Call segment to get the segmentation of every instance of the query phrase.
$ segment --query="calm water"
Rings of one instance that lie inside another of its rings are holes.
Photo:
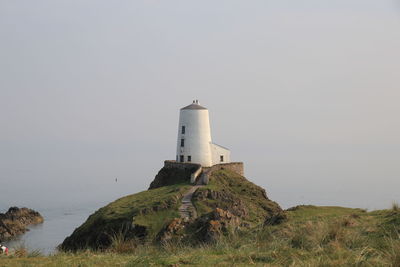
[[[115,181],[115,176],[105,180],[85,179],[73,179],[75,178],[64,179],[56,178],[45,183],[40,180],[41,176],[27,172],[26,176],[16,176],[8,182],[7,187],[0,185],[0,212],[4,213],[11,207],[15,206],[20,207],[27,207],[39,212],[44,218],[44,223],[39,225],[29,227],[30,231],[12,241],[4,242],[9,248],[17,247],[22,244],[30,250],[39,250],[46,255],[55,252],[58,245],[87,219],[89,215],[93,214],[96,210],[121,197],[141,191],[145,190],[151,181],[150,179],[143,179],[142,185],[135,180],[122,177],[118,177],[118,182]],[[2,177],[1,168],[0,169],[0,182]],[[23,182],[30,181],[30,183]]]
[[[42,224],[29,227],[30,231],[14,240],[7,242],[3,242],[10,248],[14,248],[22,245],[26,246],[29,250],[39,250],[45,254],[50,254],[56,251],[56,247],[79,226],[86,220],[89,215],[105,204],[103,203],[98,203],[98,205],[94,204],[79,206],[59,208],[49,208],[41,210],[37,210],[44,216],[45,222]]]

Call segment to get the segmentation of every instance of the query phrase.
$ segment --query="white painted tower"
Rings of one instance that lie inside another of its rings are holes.
[[[194,100],[192,104],[181,109],[180,113],[178,131],[178,139],[177,146],[176,161],[181,162],[199,163],[204,167],[209,167],[221,163],[230,163],[230,151],[223,147],[212,143],[209,119],[209,111],[204,107],[200,106],[198,100]]]

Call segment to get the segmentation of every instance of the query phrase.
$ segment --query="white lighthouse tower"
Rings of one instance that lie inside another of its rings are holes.
[[[180,112],[178,132],[178,137],[176,159],[177,162],[197,163],[202,165],[204,167],[210,167],[217,164],[230,162],[230,151],[223,147],[212,143],[209,119],[209,113],[207,108],[200,106],[198,100],[194,100],[192,104],[181,109]]]

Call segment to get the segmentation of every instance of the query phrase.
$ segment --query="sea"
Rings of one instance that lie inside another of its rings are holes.
[[[78,186],[74,185],[70,187],[65,183],[59,182],[57,187],[55,182],[47,188],[43,188],[41,184],[33,184],[22,188],[21,183],[17,184],[12,180],[7,191],[4,187],[0,187],[0,212],[4,213],[12,206],[29,208],[39,212],[44,218],[44,222],[40,224],[28,226],[28,231],[12,240],[3,243],[12,250],[13,249],[23,246],[30,251],[37,251],[45,255],[53,254],[57,252],[57,247],[63,242],[65,238],[71,235],[75,229],[84,223],[90,215],[106,205],[122,197],[142,191],[147,189],[147,185],[148,181],[144,181],[142,184],[134,183],[128,179],[118,179],[117,183],[114,178],[107,182],[87,184],[83,182]]]
[[[100,202],[97,203],[85,203],[84,205],[52,208],[45,208],[38,210],[44,218],[44,222],[41,224],[29,226],[28,231],[24,234],[11,241],[3,242],[6,246],[12,249],[17,248],[22,246],[28,249],[28,251],[38,251],[46,255],[54,254],[57,250],[57,246],[61,244],[66,237],[68,236],[79,226],[94,212],[106,203]],[[7,212],[3,208],[0,212]]]

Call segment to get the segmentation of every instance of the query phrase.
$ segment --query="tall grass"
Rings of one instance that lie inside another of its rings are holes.
[[[127,238],[127,236],[126,231],[122,230],[120,230],[120,231],[110,236],[111,244],[110,249],[109,247],[109,252],[118,253],[122,254],[123,253],[131,253],[135,252],[139,242],[136,240],[131,238]]]
[[[382,223],[391,218],[397,218],[398,214],[390,211],[383,211],[367,213],[351,211],[345,214],[332,210],[332,214],[323,216],[296,214],[284,224],[264,227],[260,226],[250,230],[236,232],[222,237],[214,243],[191,245],[187,240],[166,242],[162,244],[145,244],[131,241],[124,232],[119,232],[111,237],[112,245],[108,251],[82,251],[75,254],[59,253],[53,256],[40,258],[42,266],[187,266],[331,266],[400,266],[400,232],[386,232],[386,225]],[[1,258],[3,266],[24,266],[22,262],[29,256],[21,250],[21,265],[16,257],[8,262]]]
[[[30,250],[29,250],[25,244],[26,243],[21,242],[16,246],[10,249],[10,253],[9,251],[10,256],[20,258],[29,258],[40,257],[44,255],[40,249]]]
[[[389,264],[394,267],[399,267],[400,265],[400,233],[397,234],[398,238],[396,239],[395,239],[387,237],[385,238],[386,244],[385,248],[382,250],[382,254],[388,259],[389,259]]]

